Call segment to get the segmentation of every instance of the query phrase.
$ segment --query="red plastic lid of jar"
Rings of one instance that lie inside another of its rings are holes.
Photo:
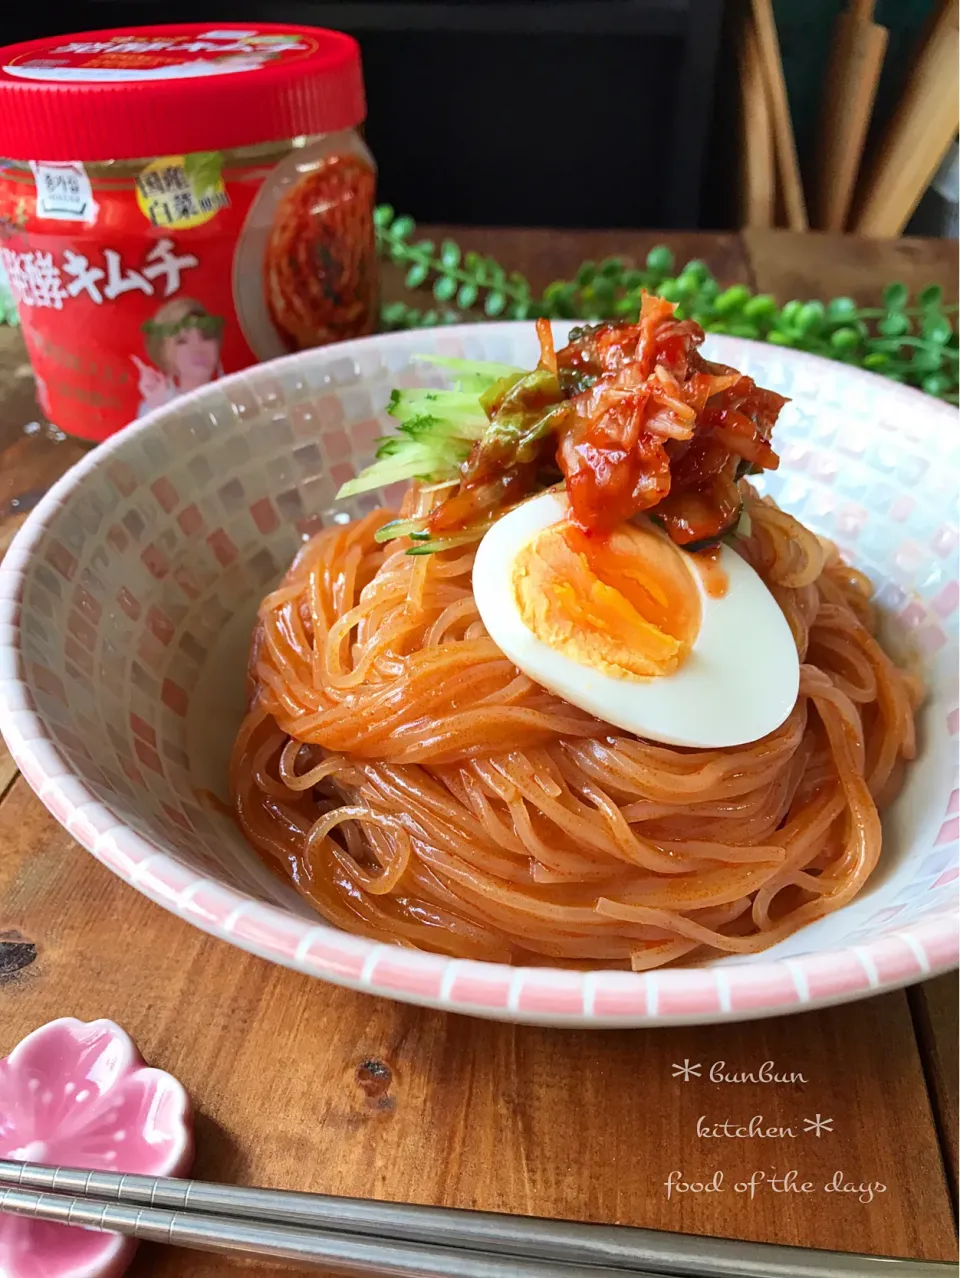
[[[364,118],[365,106],[359,49],[354,39],[342,33],[313,27],[271,23],[227,24],[194,23],[109,29],[33,40],[0,48],[0,156],[15,160],[106,161],[241,147],[352,128]]]

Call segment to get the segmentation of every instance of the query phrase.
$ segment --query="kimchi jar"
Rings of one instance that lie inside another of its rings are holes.
[[[302,26],[187,24],[105,30],[32,41],[0,49],[0,259],[15,296],[43,410],[57,427],[77,437],[98,441],[182,393],[263,359],[373,331],[378,302],[373,219],[375,165],[357,130],[366,111],[358,46],[345,34]]]

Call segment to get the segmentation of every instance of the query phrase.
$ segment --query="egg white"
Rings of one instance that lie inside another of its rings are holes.
[[[710,597],[691,557],[680,555],[696,584],[702,605],[701,628],[689,655],[676,673],[642,680],[611,676],[553,649],[530,630],[518,611],[512,579],[515,557],[538,533],[565,517],[569,506],[563,492],[549,492],[527,501],[496,522],[480,543],[473,568],[473,591],[480,616],[490,636],[507,657],[529,678],[599,719],[641,737],[672,745],[703,748],[731,747],[755,741],[780,726],[793,709],[799,690],[799,661],[793,638],[783,613],[759,576],[730,548],[722,545],[718,562],[729,583],[723,598]]]

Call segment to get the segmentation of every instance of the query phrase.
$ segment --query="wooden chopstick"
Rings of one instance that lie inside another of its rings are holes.
[[[739,53],[739,73],[741,96],[741,226],[754,229],[769,229],[774,226],[776,213],[776,153],[767,93],[757,39],[751,16],[746,13],[743,23]]]
[[[956,0],[941,0],[923,45],[915,57],[901,100],[882,140],[874,166],[862,188],[851,229],[858,234],[875,237],[900,235],[956,136],[960,119],[958,107],[958,47],[960,43],[960,6]]]
[[[778,35],[771,0],[750,0],[774,133],[776,157],[788,227],[795,231],[807,231],[809,225],[781,56]]]
[[[853,0],[848,9],[836,19],[830,58],[824,81],[817,145],[817,178],[813,200],[814,224],[820,230],[842,231],[846,223],[860,166],[888,42],[888,30],[873,21],[874,0]]]
[[[912,1278],[940,1278],[956,1272],[953,1266],[676,1234],[628,1227],[585,1224],[443,1208],[65,1168],[0,1160],[0,1210],[199,1249],[224,1250],[312,1262],[369,1273],[418,1274],[428,1278],[595,1278],[765,1278],[891,1278],[900,1271]]]

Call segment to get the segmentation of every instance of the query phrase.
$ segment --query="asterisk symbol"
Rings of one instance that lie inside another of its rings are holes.
[[[700,1077],[701,1071],[701,1067],[699,1063],[691,1065],[688,1058],[685,1058],[682,1066],[674,1063],[672,1066],[674,1079],[682,1076],[684,1082],[690,1081],[691,1077]]]
[[[804,1119],[804,1128],[805,1132],[814,1132],[818,1138],[825,1132],[833,1132],[833,1118],[824,1118],[818,1113],[814,1119]]]

